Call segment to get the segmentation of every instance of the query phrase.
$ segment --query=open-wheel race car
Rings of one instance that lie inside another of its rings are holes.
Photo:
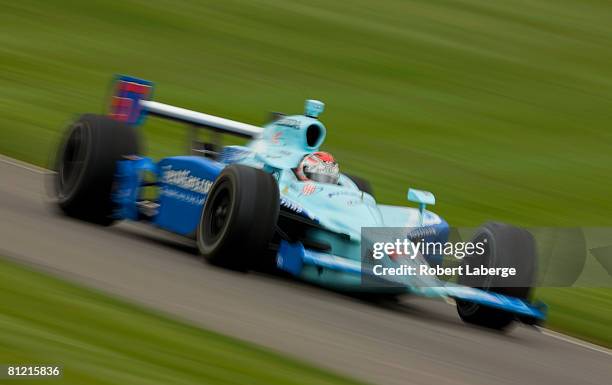
[[[411,229],[406,238],[425,235],[429,241],[448,242],[449,227],[445,220],[426,208],[436,202],[432,193],[410,189],[407,198],[418,204],[417,208],[386,205],[377,202],[367,181],[341,172],[333,156],[321,150],[327,129],[318,118],[325,106],[319,101],[307,99],[304,114],[290,116],[277,114],[264,128],[168,105],[151,100],[153,83],[132,77],[118,76],[113,86],[110,114],[83,114],[69,126],[56,158],[55,194],[57,205],[69,216],[104,225],[120,220],[141,221],[194,240],[201,254],[212,264],[242,271],[278,269],[310,282],[344,292],[395,295],[406,293],[454,300],[463,321],[501,330],[518,320],[530,325],[545,319],[545,305],[529,302],[535,275],[535,248],[533,239],[527,231],[507,224],[488,223],[477,230],[474,239],[485,242],[485,252],[477,258],[466,258],[460,263],[467,267],[471,262],[490,267],[515,266],[521,275],[521,285],[504,285],[495,276],[484,279],[459,278],[457,282],[442,281],[435,277],[394,276],[392,280],[377,276],[366,266],[363,243],[363,228]],[[139,127],[148,115],[186,123],[194,136],[191,154],[168,157],[155,161],[140,154]],[[436,266],[439,256],[418,254],[407,259],[385,254],[384,265]],[[246,145],[221,146],[218,133],[248,138]],[[212,143],[204,143],[195,139],[201,128],[213,131]]]

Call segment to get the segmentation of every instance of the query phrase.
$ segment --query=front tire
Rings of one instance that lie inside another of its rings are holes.
[[[127,156],[136,155],[139,149],[137,132],[134,128],[103,115],[84,114],[69,126],[64,140],[60,147],[56,157],[55,194],[56,202],[59,207],[66,215],[80,219],[103,225],[110,225],[114,221],[112,217],[113,207],[111,194],[116,166],[116,162]]]
[[[203,210],[197,232],[197,244],[201,253],[210,263],[235,270],[244,271],[261,267],[267,263],[268,247],[276,228],[279,212],[279,190],[276,181],[272,175],[261,170],[242,165],[229,165],[221,173],[210,190]]]
[[[486,267],[516,267],[516,276],[504,278],[497,276],[489,277],[461,275],[457,283],[467,286],[473,287],[525,300],[529,299],[536,277],[536,245],[533,237],[527,230],[505,224],[489,222],[478,229],[472,240],[473,243],[485,242],[484,254],[466,257],[462,262],[464,269],[469,266],[471,268],[482,265]],[[505,311],[469,302],[457,300],[457,311],[463,321],[492,329],[503,330],[512,324],[516,320],[516,316]]]

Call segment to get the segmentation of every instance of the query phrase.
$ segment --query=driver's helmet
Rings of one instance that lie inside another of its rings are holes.
[[[332,155],[326,152],[319,151],[306,155],[299,164],[295,172],[299,180],[304,181],[311,181],[323,183],[337,184],[340,176],[339,167]]]

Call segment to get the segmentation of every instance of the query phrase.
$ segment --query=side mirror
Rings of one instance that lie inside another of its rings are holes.
[[[420,218],[420,227],[423,223],[424,212],[427,204],[435,205],[435,197],[433,193],[426,191],[409,188],[408,190],[407,197],[408,201],[415,202],[419,204]]]

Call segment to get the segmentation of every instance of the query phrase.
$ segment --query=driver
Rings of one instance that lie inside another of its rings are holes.
[[[322,183],[337,184],[340,176],[339,166],[332,155],[326,152],[318,151],[305,156],[295,170],[295,174],[300,181],[312,181]]]

